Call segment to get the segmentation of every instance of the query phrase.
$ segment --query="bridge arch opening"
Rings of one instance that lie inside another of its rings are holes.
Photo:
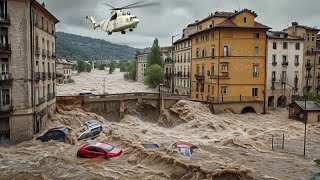
[[[277,107],[282,108],[286,108],[287,100],[286,96],[280,96],[277,101]]]
[[[245,107],[241,112],[241,114],[254,113],[256,113],[255,109],[253,107],[247,106],[249,107]]]

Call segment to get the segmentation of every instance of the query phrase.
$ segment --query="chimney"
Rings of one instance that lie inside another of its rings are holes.
[[[45,3],[43,1],[41,5],[45,8]]]
[[[297,31],[296,27],[298,24],[298,22],[292,22],[293,31],[293,35],[296,36],[297,36]]]

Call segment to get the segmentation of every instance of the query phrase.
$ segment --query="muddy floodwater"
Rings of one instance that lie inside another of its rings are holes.
[[[32,140],[13,146],[0,147],[0,179],[151,179],[263,179],[309,179],[320,171],[313,161],[316,158],[320,158],[320,124],[308,125],[306,158],[303,154],[303,146],[304,124],[299,122],[289,120],[287,110],[280,110],[264,115],[251,114],[243,115],[237,115],[230,113],[215,115],[204,105],[187,101],[180,101],[169,110],[165,110],[159,118],[156,112],[152,112],[152,108],[145,109],[137,108],[128,114],[119,122],[111,122],[93,113],[86,112],[79,107],[60,108],[53,121],[48,123],[47,128],[65,125],[73,129],[68,138],[70,144],[52,141],[44,143]],[[82,144],[96,141],[106,142],[123,149],[123,154],[119,157],[112,158],[108,161],[104,158],[82,159],[76,157],[76,152]],[[83,122],[92,118],[96,119],[103,125],[104,131],[99,137],[93,140],[77,141],[76,134]],[[199,147],[199,149],[195,149],[191,158],[186,158],[170,147],[177,141],[187,141]],[[161,147],[147,150],[141,144],[146,142],[156,143]],[[285,139],[284,149],[282,149],[282,137],[284,133]],[[274,151],[271,147],[271,139],[274,135]]]

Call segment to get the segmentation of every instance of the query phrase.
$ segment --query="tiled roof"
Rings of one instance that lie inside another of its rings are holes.
[[[238,28],[243,26],[237,26],[232,20],[228,18],[228,19],[225,20],[217,25],[217,27],[233,27]],[[260,23],[255,21],[254,23],[254,27],[243,27],[246,28],[252,28],[267,29],[271,29],[271,28]]]
[[[296,101],[290,104],[289,105],[289,106],[293,104],[297,104],[301,109],[309,111],[320,111],[320,105],[318,103],[311,101]]]
[[[293,36],[289,35],[288,34],[288,33],[281,31],[269,31],[265,34],[267,34],[268,38],[274,39],[278,39],[293,40],[299,40],[303,41],[303,38]]]
[[[244,9],[238,12],[236,11],[237,12],[233,13],[231,17],[233,17],[243,12],[247,12],[251,14],[256,17],[258,16],[255,12],[248,9]]]
[[[312,27],[301,25],[297,25],[296,27],[304,28],[304,29],[312,31],[320,31],[320,29],[316,28],[317,27]]]

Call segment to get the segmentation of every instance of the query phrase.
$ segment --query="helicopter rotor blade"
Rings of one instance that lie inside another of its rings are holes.
[[[161,4],[158,2],[154,2],[152,3],[140,4],[127,7],[125,8],[121,8],[124,9],[131,9],[145,7],[159,5]]]
[[[134,3],[124,6],[118,9],[127,9],[129,7],[143,3],[143,1],[139,1],[139,2]]]
[[[113,9],[115,9],[117,8],[107,3],[105,3],[103,4]]]

